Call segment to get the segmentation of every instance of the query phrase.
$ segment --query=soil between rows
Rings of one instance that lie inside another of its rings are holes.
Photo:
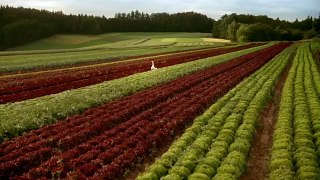
[[[268,165],[270,157],[270,154],[272,146],[272,142],[274,127],[276,123],[276,119],[278,114],[280,101],[281,100],[282,90],[288,75],[290,69],[292,65],[290,61],[289,63],[283,71],[278,81],[277,82],[273,93],[274,95],[273,99],[268,103],[266,107],[262,113],[258,130],[257,129],[256,135],[253,142],[249,156],[247,169],[245,173],[241,176],[240,180],[261,180],[268,179]]]
[[[145,159],[142,164],[137,164],[135,168],[127,173],[124,177],[125,180],[135,180],[140,173],[145,171],[147,167],[154,163],[156,159],[161,157],[166,151],[168,151],[171,145],[170,143],[169,143],[164,146],[163,146],[156,151],[153,155],[146,158]],[[178,135],[174,138],[173,142],[181,136],[179,135]]]
[[[248,168],[246,172],[242,175],[241,180],[260,180],[267,179],[268,171],[268,165],[270,152],[272,144],[272,137],[277,116],[279,108],[279,104],[281,99],[282,90],[292,64],[290,61],[281,74],[279,79],[276,84],[274,92],[274,99],[268,103],[265,109],[262,114],[260,122],[261,125],[256,133],[256,134],[248,162]],[[127,180],[133,180],[150,165],[154,163],[157,158],[158,158],[170,148],[170,144],[166,144],[168,145],[162,147],[155,153],[153,157],[146,158],[142,164],[137,165],[135,169],[127,174],[124,179]],[[176,136],[175,139],[179,139],[179,136]]]
[[[194,115],[198,114],[203,107],[217,95],[226,90],[227,89],[217,89],[217,86],[224,87],[228,89],[232,87],[244,77],[250,74],[260,67],[272,58],[278,51],[286,45],[276,45],[274,46],[251,54],[241,58],[236,59],[223,65],[219,65],[213,69],[209,69],[206,71],[197,73],[191,76],[198,82],[198,77],[201,77],[197,87],[190,90],[185,93],[181,94],[181,98],[172,99],[164,102],[163,105],[171,105],[169,106],[157,106],[158,108],[154,108],[147,111],[138,117],[132,120],[132,122],[139,121],[141,125],[145,124],[149,124],[149,130],[143,128],[143,126],[133,127],[136,129],[130,129],[131,126],[122,126],[128,128],[126,134],[122,133],[118,137],[116,132],[123,131],[120,127],[115,131],[111,130],[106,133],[101,128],[103,124],[107,123],[113,119],[119,119],[120,115],[116,117],[109,117],[108,121],[103,119],[95,121],[90,122],[95,124],[85,123],[81,123],[82,121],[86,122],[89,115],[91,119],[93,117],[91,113],[94,111],[89,111],[83,115],[83,119],[80,119],[80,116],[75,116],[71,122],[70,118],[70,124],[62,122],[56,124],[56,130],[68,129],[64,131],[70,135],[67,137],[63,137],[58,134],[56,138],[49,138],[56,133],[54,132],[48,132],[55,125],[42,128],[33,132],[33,136],[38,137],[38,134],[42,134],[43,138],[48,137],[49,141],[42,140],[44,144],[36,144],[42,147],[44,147],[41,152],[45,153],[52,150],[52,153],[58,153],[58,154],[46,163],[42,163],[47,160],[47,156],[42,159],[42,162],[29,162],[29,167],[21,166],[23,162],[19,161],[20,165],[20,172],[15,172],[14,166],[16,166],[15,161],[10,161],[11,164],[3,163],[2,165],[6,167],[9,174],[9,176],[21,174],[25,172],[24,176],[30,176],[41,177],[39,176],[51,177],[52,174],[47,175],[48,165],[50,165],[49,172],[61,172],[65,170],[64,177],[69,170],[74,170],[79,167],[84,170],[87,165],[92,168],[99,165],[96,169],[100,169],[99,173],[105,174],[107,178],[108,173],[113,173],[115,163],[120,162],[120,157],[128,157],[123,155],[131,155],[133,150],[123,151],[123,147],[132,148],[138,152],[147,155],[145,150],[149,149],[153,142],[156,142],[156,145],[161,145],[160,141],[163,141],[162,137],[167,137],[170,132],[170,128],[177,128],[177,135],[182,124],[186,124],[188,120],[192,120]],[[9,145],[10,143],[14,148],[18,145],[24,144],[29,147],[30,143],[21,143],[28,139],[21,137],[3,144]],[[144,145],[140,143],[141,146],[124,141],[121,137],[125,137],[129,136],[135,138],[140,141],[146,141]],[[97,129],[100,129],[103,134],[102,138],[107,142],[103,144],[99,144]],[[80,144],[88,141],[90,139],[98,141],[93,144],[86,143],[79,149],[71,149],[76,147]],[[112,140],[119,142],[117,145],[112,143],[108,144],[111,134],[116,136]],[[153,112],[158,113],[153,116],[158,119],[144,120]],[[176,121],[163,125],[162,120],[175,120],[171,116],[176,117]],[[144,133],[149,133],[150,135],[151,141],[147,138],[140,139]],[[21,155],[29,160],[32,154],[25,154],[21,151]],[[9,149],[2,154],[7,154],[11,157],[16,157],[15,154],[10,153]],[[99,161],[94,161],[97,157],[92,157],[91,153],[95,153],[98,157],[99,154],[104,155],[97,158]],[[57,149],[64,150],[65,154],[59,154],[59,153],[54,150]],[[73,132],[65,126],[67,124],[73,127],[74,125]],[[185,78],[186,82],[190,83],[191,75]],[[79,158],[73,158],[79,156],[74,154],[84,154],[86,155]],[[110,152],[115,152],[115,157],[108,157],[105,155],[114,155]],[[101,152],[105,152],[105,148],[110,149],[109,153],[99,153]],[[105,160],[105,165],[101,167],[100,161]],[[37,167],[40,163],[41,164],[39,168],[29,170],[29,168]],[[202,96],[192,96],[199,93],[204,95]],[[87,172],[88,176],[92,176],[92,172]],[[136,156],[132,161],[139,161]],[[122,161],[126,166],[129,165],[126,161]],[[130,134],[136,133],[136,130],[138,132],[134,137]],[[65,161],[68,155],[70,162]],[[180,109],[183,110],[184,114],[180,114]],[[97,114],[107,114],[99,111]],[[63,157],[64,161],[60,161],[58,160]],[[94,150],[90,150],[91,146],[95,148]],[[224,71],[222,67],[228,68]],[[209,80],[212,78],[216,79],[213,81]],[[164,141],[165,145],[170,143]],[[168,118],[162,118],[162,116],[166,116]],[[109,174],[116,176],[119,174]],[[259,55],[259,61],[256,59]],[[168,112],[162,109],[168,109]],[[247,61],[246,58],[252,59]],[[260,59],[264,56],[264,60]],[[32,133],[28,136],[32,137]],[[162,136],[154,136],[158,134]],[[178,102],[172,103],[175,101],[180,101]],[[154,133],[150,134],[152,130]],[[130,147],[133,145],[137,147]],[[141,149],[143,147],[148,149]],[[73,171],[76,173],[80,171]],[[231,67],[232,70],[228,71]],[[208,90],[207,87],[211,87]],[[161,111],[158,111],[160,107]],[[71,132],[74,134],[71,136]],[[20,160],[21,159],[17,158],[15,159]],[[8,175],[4,175],[5,178]]]

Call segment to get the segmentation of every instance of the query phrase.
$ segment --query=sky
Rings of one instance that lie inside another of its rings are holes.
[[[296,19],[300,20],[304,19],[308,16],[318,17],[320,12],[320,0],[0,0],[0,5],[7,5],[16,7],[20,6],[25,7],[29,7],[39,9],[45,9],[51,11],[62,11],[66,14],[84,14],[100,16],[104,15],[107,17],[114,17],[115,13],[122,12],[127,13],[133,10],[138,10],[141,12],[153,13],[158,12],[166,12],[171,13],[192,11],[204,14],[216,20],[220,18],[222,15],[234,13],[241,14],[266,15],[273,18],[279,17],[281,19],[292,21]]]

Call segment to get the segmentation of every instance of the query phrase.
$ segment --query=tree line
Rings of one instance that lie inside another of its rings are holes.
[[[171,14],[167,13],[154,13],[150,14],[137,11],[133,11],[129,13],[117,13],[113,18],[109,18],[96,16],[90,16],[81,14],[77,15],[67,15],[61,12],[52,12],[45,10],[40,10],[20,7],[16,8],[7,6],[0,6],[0,49],[4,49],[24,44],[43,38],[59,33],[74,34],[98,34],[112,32],[211,32],[213,20],[205,15],[194,12],[188,12]]]
[[[299,40],[319,36],[320,32],[320,16],[317,18],[308,17],[304,20],[291,22],[277,19],[273,19],[266,16],[241,15],[233,14],[223,16],[217,21],[199,13],[193,12],[188,12],[171,14],[167,13],[154,13],[150,14],[137,11],[132,11],[129,13],[118,13],[112,18],[107,18],[104,16],[90,16],[81,14],[77,15],[67,15],[60,11],[56,12],[52,12],[45,10],[40,10],[20,7],[16,8],[7,6],[0,6],[0,49],[5,49],[32,42],[58,33],[71,34],[98,34],[112,32],[212,32],[213,37],[229,39],[233,41],[257,41],[280,40]]]
[[[320,32],[320,14],[318,18],[313,18],[309,16],[305,19],[300,21],[296,20],[292,22],[277,19],[273,19],[266,16],[258,16],[242,14],[238,15],[234,13],[233,14],[227,15],[222,16],[218,21],[214,22],[213,27],[212,33],[213,37],[220,38],[229,39],[233,41],[245,42],[248,41],[260,41],[283,40],[287,40],[292,41],[304,39],[308,39],[319,36]]]

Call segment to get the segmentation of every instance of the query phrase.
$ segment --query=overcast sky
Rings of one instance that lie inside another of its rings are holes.
[[[171,13],[180,12],[193,11],[205,14],[206,15],[217,20],[224,14],[237,13],[260,15],[267,15],[270,17],[283,19],[292,21],[298,18],[299,20],[304,19],[309,15],[315,17],[319,17],[320,7],[320,0],[0,0],[0,4],[3,5],[30,7],[40,9],[44,9],[52,11],[62,11],[67,14],[89,14],[110,17],[114,17],[114,14],[118,12],[129,12],[132,10],[138,10],[142,12],[152,13],[155,12],[167,12]]]

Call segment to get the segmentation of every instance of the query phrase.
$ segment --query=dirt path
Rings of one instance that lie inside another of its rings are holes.
[[[240,180],[262,180],[267,179],[268,173],[268,164],[270,156],[270,153],[272,145],[272,138],[278,112],[279,108],[279,104],[281,99],[282,90],[286,79],[287,79],[288,73],[291,67],[291,61],[287,66],[282,73],[280,78],[276,84],[274,91],[274,97],[272,101],[268,103],[262,114],[260,121],[260,126],[256,134],[251,150],[249,157],[247,169],[245,173],[241,176]]]

